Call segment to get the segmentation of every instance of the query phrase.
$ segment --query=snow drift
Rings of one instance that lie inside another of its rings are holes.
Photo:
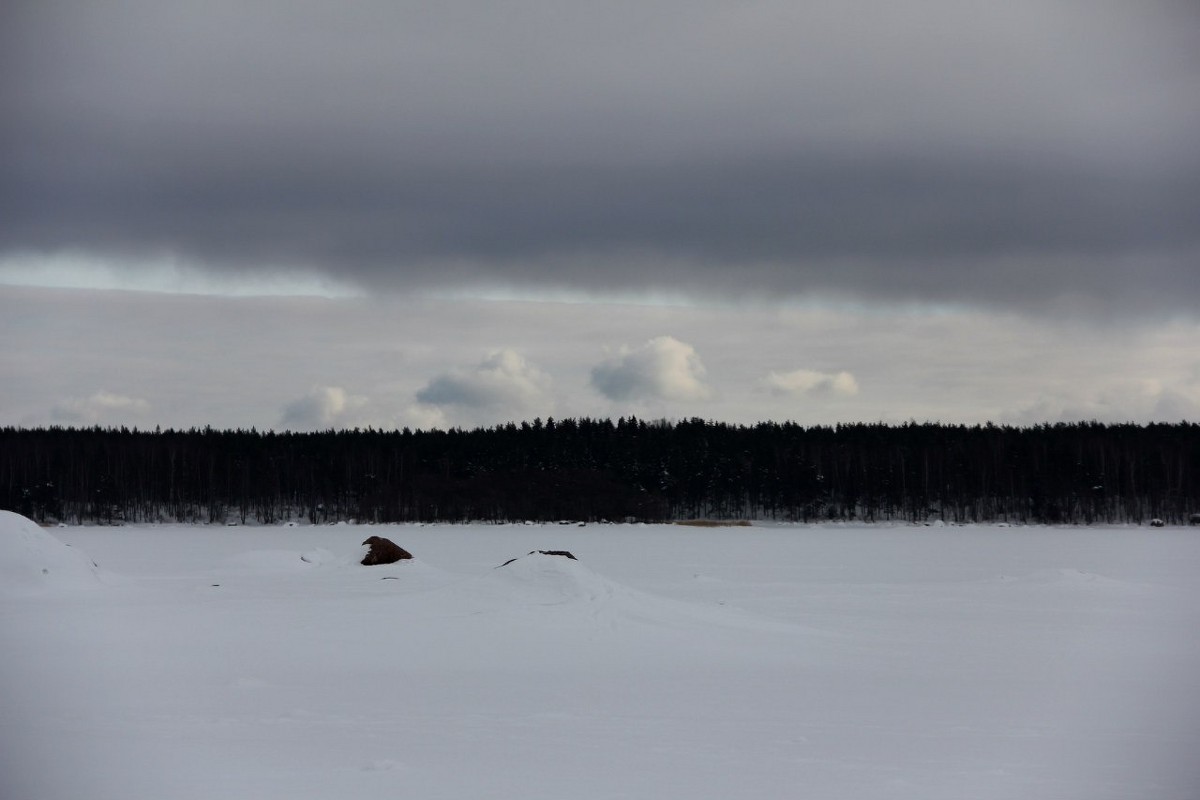
[[[99,571],[95,563],[84,553],[65,544],[24,516],[8,511],[0,511],[0,593],[13,594],[33,594],[78,591],[96,588],[100,585]]]
[[[0,530],[2,578],[22,568],[37,589],[69,559],[81,584],[97,582],[95,567],[55,539],[80,545],[121,578],[112,591],[0,601],[0,797],[76,800],[387,797],[601,800],[614,797],[773,798],[795,794],[880,800],[1144,797],[1193,800],[1200,782],[1196,751],[1200,540],[1185,530],[757,526],[751,532],[669,526],[552,529],[522,526],[83,527],[47,532],[9,514]],[[376,531],[386,531],[420,558],[363,568],[360,541]],[[569,549],[579,560],[539,553],[519,555],[546,544]]]

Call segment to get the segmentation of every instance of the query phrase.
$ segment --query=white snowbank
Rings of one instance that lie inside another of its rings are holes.
[[[529,600],[543,604],[563,604],[575,602],[593,603],[612,599],[618,595],[630,595],[633,591],[604,578],[575,560],[564,556],[535,552],[497,567],[491,578],[513,589],[530,595]]]
[[[305,550],[268,549],[247,551],[227,556],[215,570],[205,575],[213,581],[213,587],[228,590],[245,590],[258,594],[288,593],[297,584],[307,584],[335,597],[359,594],[365,590],[410,593],[436,589],[461,578],[434,568],[415,558],[384,565],[365,566],[360,563],[365,553],[366,547],[333,551],[322,546]]]
[[[482,576],[473,586],[469,582],[449,587],[459,601],[472,601],[493,611],[504,609],[516,614],[533,609],[552,612],[561,622],[603,628],[611,631],[626,628],[627,624],[650,627],[660,632],[672,628],[686,637],[702,630],[706,635],[719,629],[740,629],[791,635],[810,634],[815,632],[799,624],[771,620],[714,604],[685,601],[639,590],[597,572],[580,561],[539,551],[514,559]]]
[[[556,527],[552,542],[541,527],[467,525],[418,528],[149,526],[54,530],[62,540],[81,544],[120,575],[120,588],[56,601],[0,603],[0,798],[118,800],[253,797],[263,800],[388,797],[600,800],[615,797],[764,800],[795,794],[875,800],[1126,798],[1193,800],[1197,795],[1195,675],[1200,674],[1200,539],[1183,530],[1034,529],[818,526],[756,527],[752,533],[660,526]],[[420,559],[372,567],[357,565],[362,539],[381,530]],[[548,546],[572,551],[580,560],[524,552]],[[8,531],[0,564],[13,560],[18,538]]]
[[[8,511],[0,511],[0,593],[15,594],[39,594],[93,589],[100,585],[99,573],[96,565],[86,554],[65,544],[24,516]]]
[[[303,551],[279,549],[245,551],[226,557],[224,567],[240,573],[269,575],[277,573],[305,573],[343,571],[356,575],[377,578],[390,573],[380,567],[403,567],[416,559],[404,560],[391,565],[376,565],[368,569],[360,563],[370,548],[364,544],[351,551],[333,552],[323,547],[318,547]]]

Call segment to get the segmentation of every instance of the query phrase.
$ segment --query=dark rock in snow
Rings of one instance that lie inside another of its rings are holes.
[[[411,554],[388,539],[377,536],[371,536],[362,543],[370,548],[360,563],[367,566],[380,565],[394,563],[398,561],[413,558]]]
[[[529,552],[528,555],[539,554],[564,557],[573,560],[578,560],[573,554],[568,551],[562,550],[535,550]],[[517,560],[515,557],[498,566],[502,567],[507,566]]]
[[[573,560],[577,560],[575,556],[568,551],[562,550],[536,550],[530,552],[528,555],[539,554],[564,557]]]

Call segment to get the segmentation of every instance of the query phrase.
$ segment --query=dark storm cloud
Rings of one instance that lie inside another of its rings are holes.
[[[1160,303],[1179,308],[1200,303],[1200,154],[1192,138],[1200,125],[1200,15],[1184,3],[918,3],[853,10],[834,3],[542,4],[231,4],[127,4],[119,6],[18,2],[4,24],[0,109],[6,122],[0,155],[0,252],[73,249],[118,255],[179,254],[220,269],[315,268],[374,288],[476,284],[623,290],[666,287],[701,293],[787,295],[814,291],[1030,306],[1069,296],[1091,308]]]

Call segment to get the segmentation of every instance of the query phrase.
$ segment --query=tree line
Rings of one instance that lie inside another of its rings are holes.
[[[1053,523],[1183,523],[1200,510],[1200,423],[1136,424],[1064,423],[1029,426],[859,423],[821,426],[766,422],[748,426],[694,419],[673,422],[621,417],[617,421],[587,418],[523,422],[469,430],[331,430],[311,433],[204,429],[142,431],[124,428],[0,428],[0,506],[46,523],[196,522],[217,523],[464,521],[664,521],[686,519],[767,519],[793,521],[864,521]]]

